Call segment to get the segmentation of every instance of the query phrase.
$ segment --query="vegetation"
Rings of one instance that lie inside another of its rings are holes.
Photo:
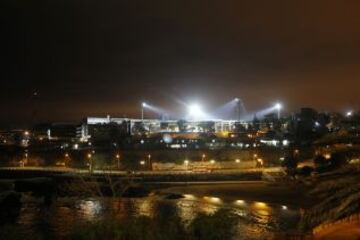
[[[200,214],[189,223],[185,223],[178,217],[167,217],[165,216],[159,217],[155,220],[146,216],[142,216],[131,218],[125,222],[110,217],[105,220],[101,220],[94,222],[83,222],[73,226],[72,230],[63,239],[90,240],[104,239],[121,240],[206,240],[221,240],[225,239],[229,240],[234,239],[237,223],[237,218],[227,210],[220,210],[215,213],[210,215],[204,214]],[[1,239],[15,240],[26,239],[46,239],[38,233],[34,233],[31,237],[25,234],[21,230],[18,226],[12,225],[5,225],[0,228],[0,235]],[[52,237],[50,235],[46,237]]]
[[[134,218],[124,223],[120,223],[116,221],[103,221],[87,224],[76,227],[70,235],[70,239],[88,240],[97,239],[132,240],[165,240],[170,239],[175,240],[179,239],[186,240],[213,240],[232,239],[235,234],[237,218],[232,214],[226,210],[221,210],[213,214],[200,214],[191,221],[188,225],[181,221],[179,217],[168,219],[166,216],[155,221],[148,217],[144,216]]]
[[[307,229],[314,227],[323,223],[329,223],[346,218],[354,214],[358,214],[360,210],[360,165],[348,165],[337,170],[322,174],[319,177],[320,181],[310,193],[318,198],[319,198],[318,203],[308,211],[305,214],[300,227]]]

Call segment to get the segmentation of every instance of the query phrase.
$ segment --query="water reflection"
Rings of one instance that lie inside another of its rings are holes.
[[[262,202],[249,202],[241,199],[228,201],[216,196],[198,196],[187,194],[184,198],[173,200],[166,200],[156,196],[151,196],[146,198],[136,199],[103,198],[95,199],[59,199],[54,205],[49,208],[45,208],[38,203],[34,202],[29,202],[25,203],[19,217],[17,224],[21,226],[30,236],[36,232],[40,232],[44,239],[63,239],[73,226],[82,222],[95,221],[106,219],[110,217],[119,221],[127,221],[131,218],[137,216],[145,216],[153,218],[154,221],[166,227],[169,221],[179,219],[186,224],[190,222],[200,213],[213,214],[220,209],[225,208],[230,209],[240,220],[238,225],[239,239],[248,239],[267,238],[263,236],[271,236],[272,232],[277,231],[294,229],[298,220],[298,212],[287,207],[281,206],[275,206]]]
[[[85,220],[91,221],[95,219],[98,215],[102,213],[103,207],[103,205],[99,200],[95,199],[92,199],[88,200],[80,201],[78,206],[83,215]]]
[[[137,212],[136,215],[141,215],[151,217],[155,216],[154,215],[154,210],[155,204],[154,199],[150,198],[146,198],[144,199],[138,199],[133,202]]]

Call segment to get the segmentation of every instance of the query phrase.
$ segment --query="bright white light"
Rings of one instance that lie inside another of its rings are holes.
[[[347,118],[348,117],[352,116],[353,112],[352,111],[348,111],[346,114]]]
[[[279,110],[282,109],[282,104],[278,103],[275,105],[275,108]]]
[[[239,102],[241,100],[238,98],[233,99],[237,102]]]
[[[283,146],[288,146],[289,145],[289,141],[285,139],[284,141],[283,139],[283,143],[282,141]]]
[[[142,107],[146,107],[147,105],[144,101],[142,104]]]
[[[202,111],[200,106],[196,104],[192,104],[194,105],[190,105],[189,108],[189,114],[192,115],[197,115]]]
[[[287,206],[283,205],[282,208],[283,210],[287,210],[288,209]]]
[[[188,113],[190,117],[191,118],[196,120],[203,119],[205,118],[205,114],[202,109],[198,104],[193,104],[188,107]]]

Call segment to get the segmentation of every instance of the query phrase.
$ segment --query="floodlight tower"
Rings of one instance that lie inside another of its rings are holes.
[[[282,103],[281,105],[281,103],[277,103],[275,106],[276,110],[277,110],[278,120],[280,120],[281,116]]]
[[[236,113],[237,121],[241,122],[240,121],[240,119],[241,115],[240,117],[241,111],[241,103],[239,98],[236,98],[234,99],[236,103]]]
[[[141,105],[141,115],[142,123],[144,120],[144,109],[147,105],[144,101]]]
[[[189,106],[188,105],[189,116],[194,120],[200,120],[204,117],[204,113],[201,108],[202,107],[197,104],[193,104]]]

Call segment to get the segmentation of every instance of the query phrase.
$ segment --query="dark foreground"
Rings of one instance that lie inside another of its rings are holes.
[[[22,204],[18,215],[13,220],[3,223],[0,229],[0,239],[147,239],[151,240],[160,239],[282,239],[301,238],[306,236],[296,229],[299,221],[301,204],[295,198],[294,188],[283,186],[273,186],[260,182],[245,183],[220,184],[164,187],[159,190],[154,189],[148,196],[135,198],[74,196],[58,197],[50,203],[45,203],[42,197],[36,198],[27,194],[22,195]]]

